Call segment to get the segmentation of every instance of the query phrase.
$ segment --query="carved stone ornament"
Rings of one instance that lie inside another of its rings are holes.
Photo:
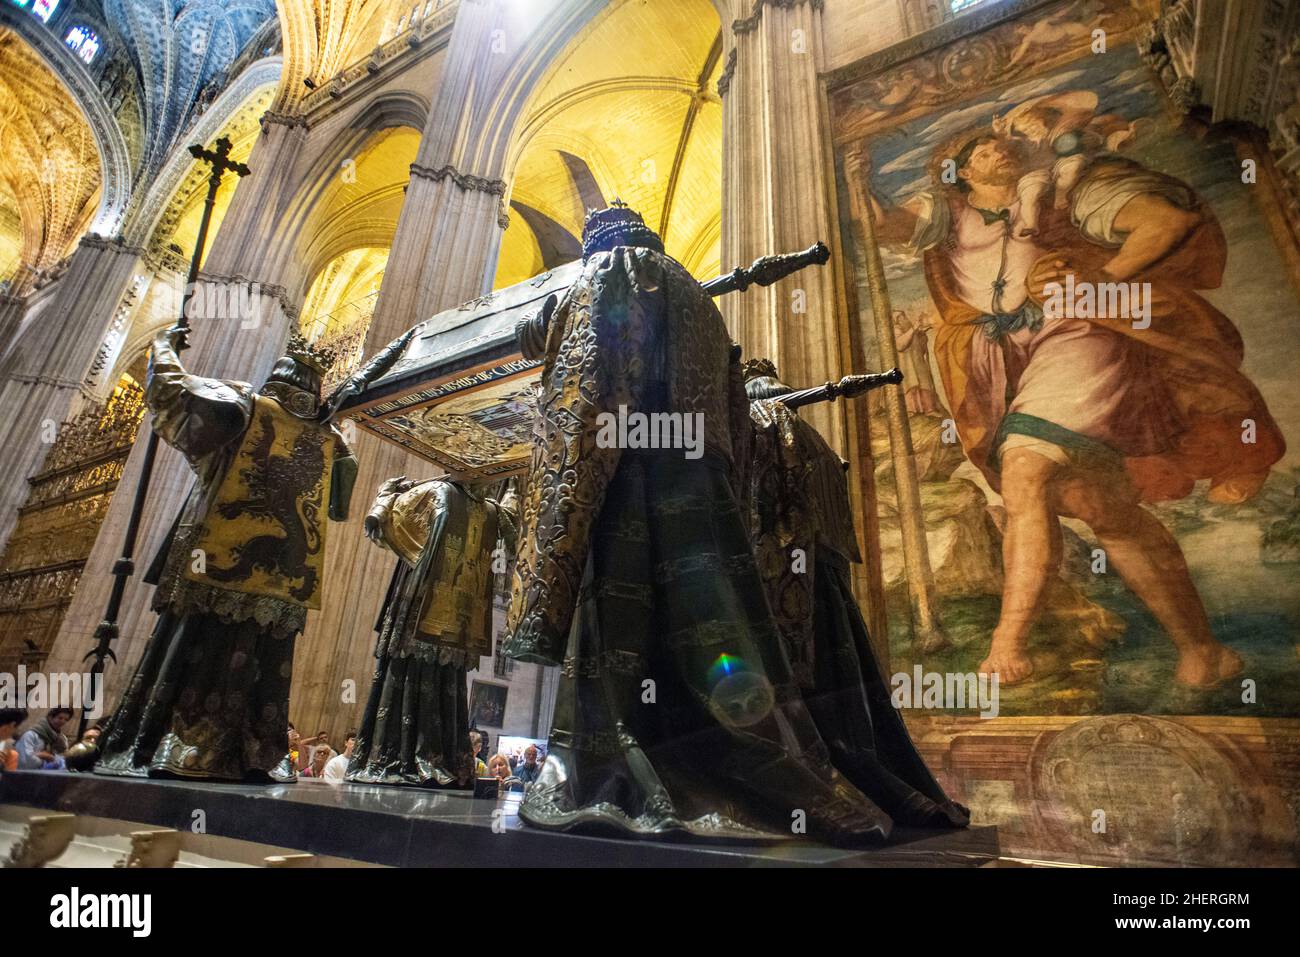
[[[42,867],[59,857],[65,852],[75,834],[75,814],[49,814],[30,817],[23,836],[11,850],[3,866],[7,868],[35,868]]]
[[[168,829],[131,832],[131,847],[125,856],[114,864],[114,868],[172,868],[179,857],[182,835],[179,831]]]
[[[437,182],[450,178],[461,190],[486,192],[491,195],[502,196],[506,190],[506,183],[498,179],[492,179],[459,172],[452,164],[447,164],[437,170],[414,163],[410,166],[411,174]]]

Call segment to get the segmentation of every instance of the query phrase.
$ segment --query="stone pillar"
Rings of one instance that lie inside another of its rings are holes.
[[[822,0],[733,0],[734,21],[723,28],[728,54],[718,86],[724,107],[722,269],[747,265],[760,255],[801,250],[820,240],[837,249],[834,166],[825,129],[824,94],[818,74],[823,67]],[[797,388],[816,385],[851,372],[874,371],[857,367],[850,349],[850,318],[839,290],[853,267],[834,258],[824,267],[809,267],[767,288],[730,294],[719,301],[728,325],[747,355],[773,358],[784,381]],[[800,412],[851,463],[850,491],[867,562],[854,568],[857,597],[871,606],[869,620],[879,632],[883,600],[876,561],[874,503],[870,446],[865,430],[866,400],[818,404]]]
[[[85,376],[97,352],[121,294],[137,266],[141,250],[91,234],[81,239],[50,305],[8,352],[0,385],[0,447],[6,451],[0,462],[0,549],[7,540],[17,519],[16,510],[27,497],[27,478],[39,470],[58,427],[74,410]]]
[[[203,264],[204,272],[222,276],[239,276],[270,286],[282,284],[291,264],[287,262],[294,247],[283,227],[287,205],[298,191],[296,159],[308,136],[306,124],[302,117],[268,112],[261,119],[262,132],[248,161],[251,173],[240,180],[220,227],[210,241],[210,248]]]
[[[833,242],[831,163],[823,133],[822,97],[817,73],[821,60],[821,0],[805,0],[780,4],[758,0],[748,16],[733,21],[728,29],[733,43],[719,87],[724,103],[723,239],[722,266],[724,271],[766,254],[800,250],[819,240]],[[719,302],[728,323],[747,355],[772,357],[784,380],[797,387],[815,385],[852,371],[850,358],[841,351],[840,317],[835,278],[840,263],[802,271],[767,288],[726,296]],[[846,426],[838,407],[822,405],[804,412],[834,447],[846,450]]]
[[[26,297],[0,293],[0,360],[4,356],[9,346],[16,335],[24,314],[26,303]]]

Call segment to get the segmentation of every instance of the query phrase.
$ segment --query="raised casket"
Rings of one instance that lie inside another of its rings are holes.
[[[426,321],[388,372],[343,404],[341,414],[387,441],[398,444],[462,479],[502,478],[526,470],[531,452],[531,432],[536,416],[535,389],[540,377],[541,360],[525,360],[517,349],[515,323],[539,310],[549,296],[561,296],[582,273],[582,261],[575,261],[441,313]],[[762,257],[751,265],[702,284],[712,297],[754,286],[766,286],[809,265],[821,265],[829,260],[829,250],[820,241],[802,252]]]
[[[582,262],[576,261],[438,314],[426,321],[395,365],[344,406],[344,415],[385,440],[404,447],[460,478],[500,478],[526,469],[536,408],[534,390],[540,375],[541,361],[522,358],[515,337],[515,323],[539,309],[549,295],[561,295],[581,273]]]

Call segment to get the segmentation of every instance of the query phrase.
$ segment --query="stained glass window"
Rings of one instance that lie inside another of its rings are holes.
[[[99,48],[99,42],[96,34],[91,30],[83,26],[74,26],[65,37],[65,44],[76,53],[85,63],[89,64],[97,53]]]
[[[48,22],[57,7],[59,0],[34,0],[32,9],[34,14],[40,18],[43,22]]]

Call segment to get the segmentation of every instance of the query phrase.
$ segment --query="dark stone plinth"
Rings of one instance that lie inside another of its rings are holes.
[[[860,850],[842,850],[797,840],[775,845],[711,845],[641,841],[549,833],[527,827],[517,818],[518,798],[476,799],[465,793],[348,784],[336,786],[312,782],[275,786],[227,785],[103,777],[87,774],[28,771],[0,775],[0,803],[32,806],[48,810],[124,820],[185,831],[191,829],[195,809],[204,811],[207,834],[391,866],[555,866],[559,867],[696,866],[978,866],[998,857],[997,829],[987,827],[956,831],[899,831],[888,845]]]

